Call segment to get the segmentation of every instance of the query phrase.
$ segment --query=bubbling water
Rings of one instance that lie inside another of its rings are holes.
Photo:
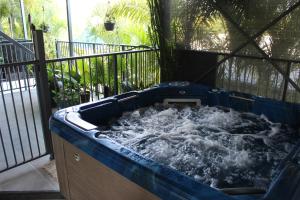
[[[123,145],[137,152],[147,158],[172,168],[201,182],[217,188],[254,186],[252,187],[266,188],[269,184],[277,164],[284,158],[295,144],[298,137],[297,131],[281,124],[269,122],[265,116],[259,116],[249,113],[241,113],[233,110],[216,107],[200,106],[202,107],[166,106],[157,103],[155,106],[139,109],[132,112],[124,113],[122,117],[115,121],[106,129],[102,129],[101,133],[109,137]]]

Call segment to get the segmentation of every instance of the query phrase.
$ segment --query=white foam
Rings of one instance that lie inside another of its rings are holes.
[[[252,186],[267,187],[268,180],[270,180],[275,165],[287,154],[287,150],[291,149],[293,140],[285,136],[282,132],[280,124],[274,124],[268,120],[265,116],[258,116],[248,113],[240,113],[233,110],[225,111],[215,107],[190,107],[178,108],[174,106],[169,107],[165,107],[161,105],[151,107],[124,114],[108,131],[103,131],[103,133],[120,143],[136,151],[146,157],[168,166],[194,178],[195,180],[203,182],[215,187],[233,187]],[[280,138],[280,141],[274,139]]]

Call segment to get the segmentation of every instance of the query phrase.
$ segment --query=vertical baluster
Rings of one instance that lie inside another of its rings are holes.
[[[15,140],[13,140],[11,126],[8,114],[7,106],[4,94],[4,90],[2,84],[2,80],[0,77],[0,85],[2,101],[3,104],[5,117],[8,130],[9,134],[10,144],[12,148],[13,154],[13,156],[15,164],[17,164],[17,161],[15,147]],[[3,69],[4,73],[6,73],[7,75],[6,69]],[[0,72],[2,73],[1,70]]]
[[[30,109],[32,117],[33,124],[34,128],[34,132],[37,145],[38,151],[38,155],[41,155],[40,148],[40,143],[38,139],[37,130],[36,124],[34,111],[33,109],[32,96],[29,80],[28,70],[26,66],[25,69],[26,78],[28,86],[29,86],[27,91],[28,91],[30,105]]]

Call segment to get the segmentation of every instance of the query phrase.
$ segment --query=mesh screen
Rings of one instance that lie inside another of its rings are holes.
[[[237,24],[250,36],[254,35],[280,15],[285,12],[298,1],[294,0],[271,0],[267,1],[257,0],[239,0],[217,1],[218,3],[208,0],[171,0],[171,18],[172,36],[178,46],[187,49],[202,50],[222,52],[230,52],[245,43],[247,39],[234,25],[232,21]],[[300,43],[300,20],[295,20],[300,17],[300,8],[298,7],[283,18],[277,23],[268,29],[255,40],[257,45],[261,47],[268,55],[288,59],[294,58],[299,58],[300,55],[298,51]],[[257,49],[251,47],[248,49],[244,48],[244,51],[238,53],[253,54],[257,54]]]
[[[290,12],[286,12],[300,1],[296,0],[230,0],[222,1],[200,0],[171,0],[171,39],[174,40],[178,48],[190,50],[195,50],[228,53],[235,52],[236,55],[263,57],[267,55],[275,59],[279,59],[276,64],[281,68],[284,73],[287,70],[288,60],[292,60],[290,78],[300,87],[300,64],[296,61],[300,59],[300,16],[300,6],[296,7]],[[233,57],[219,66],[217,79],[219,87],[250,93],[256,95],[278,99],[282,98],[284,87],[284,76],[277,71],[270,62],[264,60]],[[300,102],[300,96],[293,87],[289,84],[287,88],[287,101],[296,102]],[[269,25],[272,21],[286,13],[288,13],[279,21],[266,30],[262,31],[262,29]],[[250,37],[258,33],[258,31],[263,33],[247,44]]]
[[[300,85],[300,63],[294,63],[291,65],[290,74],[290,78],[298,85]],[[286,99],[287,97],[287,101],[291,102],[295,102],[300,103],[300,93],[298,92],[289,84],[288,87],[287,94]]]
[[[282,96],[284,85],[284,79],[282,75],[278,71],[274,69],[272,65],[267,62],[268,61],[257,59],[253,59],[237,58],[228,59],[228,60],[219,66],[218,70],[218,74],[217,85],[218,87],[250,94],[267,97],[280,100]],[[278,62],[277,64],[283,68],[286,68],[285,63]]]

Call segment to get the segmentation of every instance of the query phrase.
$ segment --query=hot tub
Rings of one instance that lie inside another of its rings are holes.
[[[152,106],[157,103],[166,104],[181,104],[195,106],[217,107],[223,110],[230,109],[244,113],[252,113],[260,116],[262,115],[273,123],[279,123],[287,125],[299,134],[300,105],[280,102],[268,99],[235,92],[229,92],[212,88],[202,85],[185,82],[174,82],[170,83],[165,83],[155,87],[141,91],[127,93],[107,98],[97,102],[89,103],[64,109],[57,112],[53,115],[50,121],[50,128],[54,135],[54,142],[62,139],[68,144],[54,144],[56,153],[56,159],[60,161],[58,168],[62,170],[57,174],[62,177],[64,173],[68,174],[68,168],[73,168],[75,163],[61,165],[67,157],[60,157],[61,152],[58,152],[66,146],[74,146],[80,152],[89,156],[99,163],[101,163],[101,169],[105,168],[113,171],[114,175],[122,177],[129,181],[128,184],[134,183],[138,188],[142,188],[143,192],[138,192],[139,195],[149,196],[149,199],[205,199],[209,200],[236,199],[250,199],[267,198],[264,192],[261,188],[247,188],[243,185],[242,189],[237,185],[233,188],[214,188],[169,166],[163,165],[154,159],[150,159],[109,137],[105,137],[105,132],[101,127],[108,124],[121,117],[123,113],[129,112],[142,108]],[[60,185],[70,185],[70,183],[65,184],[72,175],[66,177],[60,178]],[[66,192],[65,196],[69,196],[71,200],[72,193],[78,190],[74,190],[63,188]],[[71,157],[78,162],[81,158],[75,152]],[[84,173],[86,172],[75,169],[73,174]],[[120,196],[127,194],[121,192],[119,197],[114,199],[120,199]],[[295,141],[295,149],[298,145],[296,136]],[[147,199],[140,196],[134,199]],[[290,149],[295,154],[297,151]],[[114,188],[115,192],[120,188]],[[84,167],[84,162],[80,168]]]

